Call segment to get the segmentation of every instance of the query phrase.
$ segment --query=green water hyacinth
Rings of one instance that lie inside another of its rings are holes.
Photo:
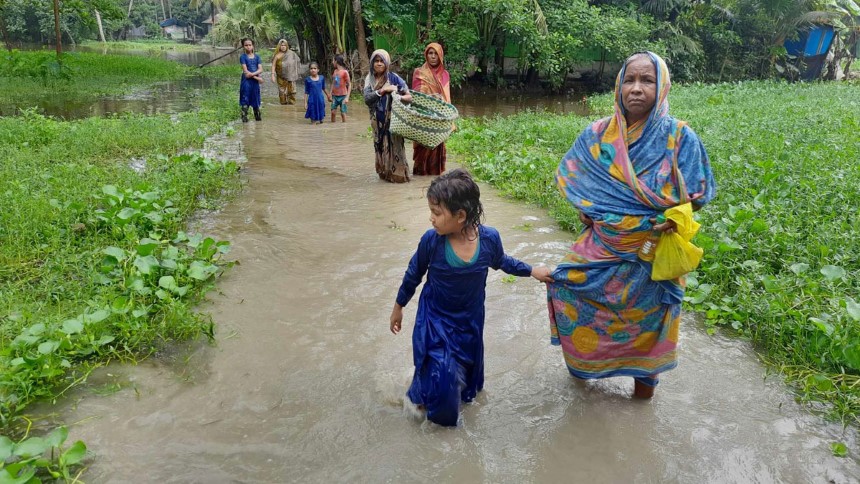
[[[41,478],[63,480],[67,482],[76,481],[83,471],[81,467],[86,457],[87,447],[82,441],[77,441],[67,448],[63,445],[68,437],[68,428],[60,426],[44,437],[27,436],[16,442],[5,436],[0,435],[0,482],[8,484],[42,482]]]

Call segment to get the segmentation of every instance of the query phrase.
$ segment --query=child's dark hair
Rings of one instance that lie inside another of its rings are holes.
[[[464,231],[470,228],[479,226],[482,222],[484,213],[480,197],[480,189],[474,181],[468,171],[460,168],[447,172],[433,180],[427,191],[427,198],[431,203],[441,205],[447,208],[452,214],[456,214],[459,210],[463,210],[466,215]]]
[[[319,64],[317,62],[313,61],[312,63],[311,61],[308,67],[310,69],[314,67],[317,67],[315,68],[319,69]]]
[[[338,54],[334,58],[335,63],[339,66],[345,69],[346,69],[346,66],[345,61],[343,56]]]

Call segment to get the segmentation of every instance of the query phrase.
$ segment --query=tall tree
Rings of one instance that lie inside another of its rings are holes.
[[[6,5],[6,0],[0,0],[0,34],[2,34],[3,39],[5,46],[8,51],[12,51],[11,41],[8,33],[5,19],[6,17],[4,10]]]
[[[359,57],[359,72],[362,78],[367,75],[370,71],[368,52],[365,34],[365,27],[363,17],[361,0],[353,0],[352,3],[354,22],[356,34],[356,40]]]
[[[59,0],[53,0],[54,19],[54,23],[56,40],[56,50],[58,61],[62,55],[62,47],[61,40],[59,4]]]
[[[426,31],[428,35],[431,31],[432,26],[433,6],[433,0],[427,0],[427,12],[426,27]]]
[[[102,19],[98,9],[94,9],[95,16],[96,18],[99,35],[100,40],[102,43],[106,43],[102,21]]]

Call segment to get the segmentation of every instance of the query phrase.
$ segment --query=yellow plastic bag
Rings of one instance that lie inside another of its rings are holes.
[[[689,242],[698,231],[701,225],[692,218],[692,205],[688,203],[666,210],[664,214],[667,220],[673,220],[677,227],[674,233],[663,233],[660,237],[655,252],[654,260],[652,264],[652,280],[657,281],[675,279],[698,268],[704,250]]]

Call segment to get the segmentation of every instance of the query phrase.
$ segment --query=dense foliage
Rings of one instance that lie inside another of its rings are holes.
[[[777,76],[796,77],[799,65],[787,55],[783,43],[814,23],[830,24],[838,31],[829,72],[835,73],[837,64],[849,66],[860,38],[860,7],[855,0],[716,0],[712,2],[685,2],[674,0],[402,0],[217,0],[164,0],[160,5],[150,0],[79,0],[63,2],[61,17],[62,31],[66,39],[95,38],[97,32],[92,13],[101,9],[107,38],[124,38],[130,28],[144,26],[151,37],[160,34],[156,23],[169,16],[202,30],[202,22],[214,12],[221,12],[214,34],[220,42],[236,45],[241,37],[249,36],[270,45],[282,36],[294,39],[305,59],[315,59],[324,67],[335,53],[359,53],[350,60],[360,72],[366,72],[368,48],[386,47],[405,73],[422,62],[422,46],[429,40],[441,41],[446,50],[448,63],[455,85],[468,78],[490,84],[531,84],[542,78],[553,90],[562,88],[573,68],[595,62],[591,82],[602,83],[607,66],[638,50],[649,49],[666,56],[678,81],[718,81],[771,78]],[[7,39],[46,42],[52,39],[53,19],[49,0],[1,0],[0,11],[5,20]]]
[[[708,327],[725,326],[750,339],[761,349],[763,358],[788,375],[804,399],[827,402],[832,413],[845,421],[860,422],[860,245],[854,234],[860,232],[860,216],[855,208],[860,198],[860,139],[856,134],[860,129],[858,85],[845,83],[804,85],[764,82],[674,87],[672,97],[673,115],[690,122],[707,147],[719,187],[717,199],[699,214],[703,227],[695,242],[706,250],[699,272],[688,276],[687,303],[703,313]],[[546,206],[564,228],[579,230],[576,213],[555,188],[554,175],[558,163],[589,120],[581,117],[533,113],[488,120],[465,120],[447,146],[481,178],[512,196]],[[604,115],[610,111],[611,96],[592,98],[592,107]]]

